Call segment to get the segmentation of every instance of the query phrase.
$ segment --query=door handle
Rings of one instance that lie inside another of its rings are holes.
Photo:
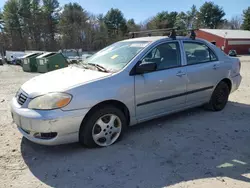
[[[180,71],[176,73],[176,76],[181,77],[184,75],[186,75],[186,73],[181,71]]]

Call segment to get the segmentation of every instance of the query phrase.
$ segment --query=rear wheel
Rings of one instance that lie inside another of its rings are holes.
[[[124,132],[127,125],[126,123],[127,121],[125,116],[123,112],[120,110],[112,106],[106,106],[92,113],[87,120],[81,127],[80,131],[79,138],[80,143],[92,148],[93,147],[106,147],[111,145],[121,138]]]
[[[224,109],[228,101],[228,98],[230,93],[228,85],[224,82],[220,82],[215,89],[208,104],[205,107],[210,110],[215,111],[220,111]]]

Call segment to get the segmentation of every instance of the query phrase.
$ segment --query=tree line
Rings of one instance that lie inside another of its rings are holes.
[[[98,50],[116,41],[123,39],[127,37],[128,32],[151,29],[156,29],[177,27],[181,29],[193,28],[230,29],[243,29],[250,30],[250,7],[243,11],[243,17],[234,17],[230,20],[225,19],[225,13],[223,8],[211,2],[205,2],[198,10],[195,5],[191,6],[189,11],[185,12],[172,12],[164,11],[157,13],[154,17],[150,18],[143,22],[139,23],[135,23],[134,19],[130,19],[126,20],[122,12],[118,9],[111,8],[106,14],[95,15],[88,12],[78,3],[70,3],[66,4],[62,7],[60,7],[58,0],[7,0],[0,14],[0,50],[40,50],[53,51],[61,49],[81,49],[85,51]]]

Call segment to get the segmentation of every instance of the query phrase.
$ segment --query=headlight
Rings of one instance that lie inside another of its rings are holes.
[[[28,108],[32,109],[47,110],[56,109],[61,108],[67,106],[70,102],[72,98],[73,97],[69,94],[65,93],[50,93],[45,95],[37,97],[30,101]]]

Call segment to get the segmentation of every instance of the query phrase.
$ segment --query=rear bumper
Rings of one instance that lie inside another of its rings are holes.
[[[59,109],[57,110],[34,110],[26,108],[21,108],[19,104],[17,103],[16,98],[13,98],[11,104],[11,112],[13,119],[16,124],[18,129],[22,134],[25,137],[29,140],[36,143],[44,145],[56,145],[77,142],[79,138],[78,138],[80,126],[83,119],[87,113],[89,109],[85,109],[69,111],[63,111]],[[51,132],[55,135],[52,137],[40,137],[41,133],[49,136]]]
[[[235,91],[239,88],[240,85],[242,80],[242,76],[239,74],[231,78],[232,82],[232,84],[231,93]]]

